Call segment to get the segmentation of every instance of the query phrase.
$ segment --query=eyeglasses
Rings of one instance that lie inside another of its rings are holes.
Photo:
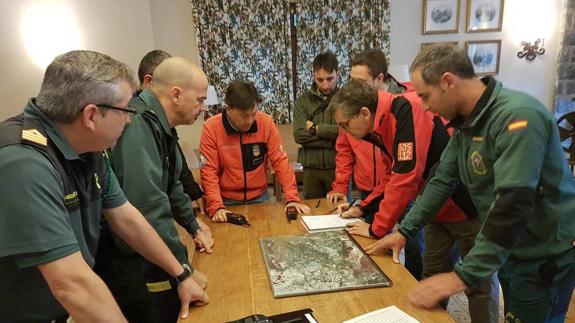
[[[123,108],[113,106],[104,104],[96,104],[97,107],[102,108],[112,109],[121,111],[129,113],[136,114],[137,112],[137,110],[136,109],[127,107]]]
[[[347,130],[349,128],[350,122],[353,119],[359,117],[359,114],[351,117],[344,123],[343,124],[341,123],[338,124],[342,129]]]

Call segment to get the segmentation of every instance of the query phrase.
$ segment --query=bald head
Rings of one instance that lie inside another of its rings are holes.
[[[152,90],[158,94],[169,90],[173,87],[180,87],[186,89],[199,86],[203,87],[204,83],[207,87],[208,81],[206,75],[198,66],[185,58],[177,57],[171,57],[160,63],[154,71],[154,81],[152,85]]]
[[[193,123],[205,108],[204,102],[207,96],[208,81],[204,72],[195,64],[186,59],[178,57],[173,57],[164,60],[154,71],[154,80],[150,88],[161,104],[165,112],[171,127]]]

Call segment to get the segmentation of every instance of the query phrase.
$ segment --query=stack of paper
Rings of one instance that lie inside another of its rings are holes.
[[[395,306],[391,306],[384,308],[371,312],[343,322],[344,323],[419,323],[419,321],[410,316]]]
[[[330,214],[327,215],[302,216],[302,222],[308,231],[311,232],[323,231],[334,230],[345,228],[347,224],[360,220],[356,218],[346,219],[341,217],[337,214]]]

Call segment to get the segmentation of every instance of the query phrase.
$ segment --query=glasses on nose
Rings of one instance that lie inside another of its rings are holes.
[[[341,123],[337,124],[340,125],[338,126],[345,130],[349,130],[348,129],[350,125],[350,121],[353,119],[358,117],[360,115],[355,115],[357,116],[353,116],[348,119],[345,123]]]
[[[125,107],[126,108],[117,107],[109,105],[103,104],[96,104],[97,107],[101,108],[105,108],[110,109],[117,110],[133,114],[137,114],[137,110],[133,108]]]

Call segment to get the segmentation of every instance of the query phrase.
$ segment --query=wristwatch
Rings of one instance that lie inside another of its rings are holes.
[[[184,269],[183,273],[177,276],[176,279],[177,283],[179,284],[181,283],[191,275],[191,271],[190,267],[186,264],[182,264],[183,269]]]
[[[316,134],[317,126],[318,125],[314,124],[308,128],[308,132],[313,135],[315,135]]]

